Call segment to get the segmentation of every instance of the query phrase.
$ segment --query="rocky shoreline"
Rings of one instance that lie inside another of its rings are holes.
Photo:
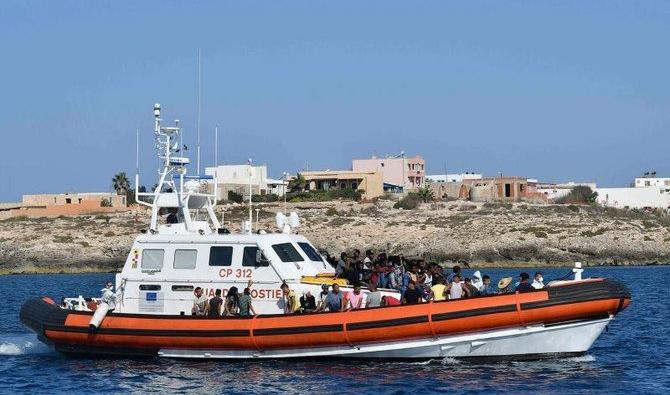
[[[449,266],[457,263],[474,267],[530,267],[571,266],[576,260],[590,266],[665,264],[670,262],[670,218],[660,215],[588,206],[476,203],[455,201],[424,204],[413,210],[394,209],[392,201],[380,200],[375,203],[359,203],[347,201],[289,204],[289,210],[299,212],[302,222],[299,232],[304,234],[320,249],[335,255],[344,250],[370,249],[413,257],[420,257]],[[117,271],[121,268],[136,235],[148,225],[148,214],[142,210],[122,213],[52,218],[18,218],[0,221],[0,274],[41,273],[73,273]],[[226,205],[218,209],[225,209],[226,226],[233,230],[239,229],[241,222],[248,214],[244,205]],[[260,228],[275,232],[274,217],[276,212],[283,209],[283,204],[262,204],[260,214]]]

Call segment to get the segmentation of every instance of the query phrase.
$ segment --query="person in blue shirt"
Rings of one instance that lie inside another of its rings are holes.
[[[486,275],[485,274],[482,278],[482,285],[479,291],[481,296],[491,295],[493,295],[497,292],[492,288],[491,284],[491,280],[490,276]]]
[[[516,290],[517,292],[521,293],[533,291],[534,289],[530,283],[529,280],[529,274],[524,272],[523,271],[520,275],[520,283],[517,285]]]

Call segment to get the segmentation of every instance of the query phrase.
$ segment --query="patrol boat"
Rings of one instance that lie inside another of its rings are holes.
[[[585,353],[605,328],[631,301],[630,291],[619,282],[600,278],[582,279],[582,267],[576,264],[573,280],[553,282],[541,290],[408,305],[377,307],[337,312],[285,314],[280,284],[285,283],[298,294],[308,291],[317,296],[321,284],[339,283],[346,294],[352,287],[344,280],[335,278],[334,270],[307,239],[294,231],[299,225],[298,215],[277,213],[277,233],[253,232],[251,212],[240,233],[230,233],[218,220],[214,209],[217,199],[216,177],[187,175],[188,158],[180,155],[180,126],[162,126],[160,104],[154,106],[156,147],[163,167],[154,192],[135,192],[138,201],[152,209],[149,229],[136,238],[122,270],[115,278],[117,290],[103,289],[103,299],[78,297],[64,298],[60,304],[47,296],[26,301],[19,312],[22,322],[37,333],[38,339],[65,353],[141,355],[181,358],[261,359],[266,358],[341,357],[401,359],[440,358],[537,358],[549,355],[572,355]],[[249,280],[253,281],[251,293],[257,316],[207,317],[191,315],[195,288],[200,286],[209,297],[219,288],[225,294],[230,287],[244,288]],[[400,299],[397,291],[386,289],[381,293]]]

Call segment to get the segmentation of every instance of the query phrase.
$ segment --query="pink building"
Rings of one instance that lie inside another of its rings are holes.
[[[385,190],[395,190],[400,189],[404,190],[411,189],[415,189],[423,186],[425,182],[425,160],[419,155],[411,157],[393,157],[381,158],[373,157],[369,159],[354,159],[352,165],[352,170],[356,172],[370,172],[379,171],[382,175]]]

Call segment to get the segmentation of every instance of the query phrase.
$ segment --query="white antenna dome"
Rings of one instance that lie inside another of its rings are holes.
[[[291,227],[291,228],[295,228],[299,227],[300,223],[300,221],[297,212],[291,212],[289,216],[288,223]]]

